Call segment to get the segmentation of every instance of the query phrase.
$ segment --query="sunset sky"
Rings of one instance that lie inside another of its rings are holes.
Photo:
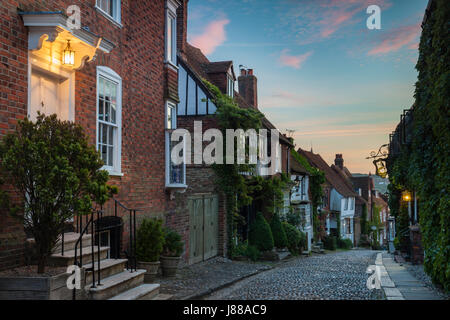
[[[333,163],[335,154],[342,153],[347,167],[354,173],[374,172],[373,164],[364,158],[388,141],[389,133],[394,130],[403,109],[409,108],[413,102],[414,85],[417,78],[415,67],[418,55],[417,49],[421,31],[420,27],[428,0],[196,0],[189,0],[188,39],[190,43],[202,49],[211,61],[233,60],[236,74],[241,64],[253,69],[258,78],[259,108],[284,134],[287,129],[295,130],[294,136],[297,146],[320,153],[329,164]],[[378,5],[381,9],[381,30],[369,30],[365,24],[369,15],[365,12],[369,5]]]

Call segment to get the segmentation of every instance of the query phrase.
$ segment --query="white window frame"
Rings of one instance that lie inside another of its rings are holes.
[[[172,2],[168,0],[167,2],[165,16],[165,62],[168,63],[177,68],[177,61],[176,63],[177,57],[177,16],[176,11],[178,6]],[[171,30],[172,31],[171,36],[171,44],[169,41],[169,23],[172,18],[173,24]],[[169,57],[169,44],[170,44],[171,53]]]
[[[165,163],[166,188],[177,188],[184,189],[187,187],[186,182],[186,145],[187,143],[185,136],[183,140],[184,144],[184,151],[183,176],[182,183],[171,183],[170,178],[171,153],[170,146],[171,141],[170,140],[172,131],[177,129],[177,104],[171,100],[167,100],[165,104],[165,148],[166,152]],[[168,123],[168,112],[169,108],[172,108],[172,116],[171,128],[169,128]]]
[[[234,81],[231,75],[228,74],[227,77],[227,94],[231,97],[233,98],[234,96]]]
[[[99,12],[112,22],[118,24],[121,28],[121,0],[112,0],[113,2],[113,15],[112,15],[103,9],[99,4],[99,0],[96,0],[95,7]]]
[[[116,117],[116,121],[117,133],[114,138],[114,143],[113,166],[103,166],[102,169],[107,171],[112,176],[123,176],[123,173],[121,171],[121,159],[122,137],[122,80],[120,76],[114,71],[108,67],[102,66],[97,66],[97,71],[96,116],[96,147],[97,151],[100,151],[98,147],[99,124],[103,122],[98,119],[99,109],[99,85],[101,77],[109,81],[111,81],[117,84],[117,94]]]

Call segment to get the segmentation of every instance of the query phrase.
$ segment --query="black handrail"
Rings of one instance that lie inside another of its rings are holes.
[[[78,239],[75,244],[75,249],[74,264],[81,268],[83,265],[83,236],[88,233],[89,227],[91,227],[91,259],[92,267],[85,269],[92,272],[92,283],[91,288],[96,288],[95,262],[97,262],[97,285],[101,285],[101,257],[100,253],[101,245],[100,232],[108,229],[101,228],[99,223],[95,223],[95,214],[96,216],[96,221],[99,222],[105,212],[103,206],[100,206],[100,210],[92,209],[90,216],[86,215],[85,223],[84,227],[82,216],[78,215],[76,223],[76,231],[80,233]],[[117,200],[113,198],[114,204],[114,216],[118,217],[118,208],[121,208],[129,214],[129,250],[124,252],[127,259],[126,269],[132,272],[137,271],[137,265],[136,248],[137,244],[136,237],[136,212],[145,210],[144,208],[134,209],[130,209]],[[97,261],[95,261],[95,254],[94,250],[96,237],[97,239]],[[64,254],[64,235],[62,235],[62,254]],[[120,247],[119,237],[116,237],[116,248]],[[73,300],[76,300],[76,287],[73,290]],[[80,256],[78,260],[78,246],[80,246]]]

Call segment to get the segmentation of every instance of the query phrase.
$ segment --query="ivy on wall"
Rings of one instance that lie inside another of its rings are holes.
[[[447,0],[435,0],[424,24],[419,49],[419,58],[416,68],[418,72],[418,80],[416,84],[415,103],[413,110],[413,120],[412,141],[411,145],[402,145],[400,155],[390,157],[388,164],[389,175],[392,185],[389,190],[391,198],[389,202],[392,213],[399,215],[401,211],[399,198],[402,190],[414,190],[420,201],[420,223],[423,245],[425,252],[424,269],[431,277],[435,283],[440,283],[448,292],[450,288],[450,130],[450,110],[449,106],[450,96],[450,54],[448,49],[450,45],[449,23],[450,19],[450,7]]]
[[[283,191],[289,182],[288,177],[283,174],[278,177],[266,178],[258,176],[247,176],[242,174],[242,172],[251,172],[257,166],[250,164],[238,164],[236,153],[234,164],[225,164],[226,151],[224,146],[223,154],[224,156],[223,164],[213,164],[212,166],[217,178],[217,183],[224,194],[226,199],[227,223],[228,246],[230,254],[237,243],[235,243],[238,222],[239,223],[243,222],[239,213],[239,209],[254,202],[258,205],[259,210],[264,216],[269,221],[275,211],[282,206],[283,196]],[[238,106],[234,99],[224,94],[215,86],[204,79],[204,83],[213,95],[213,101],[217,108],[216,112],[213,116],[217,121],[218,127],[226,137],[226,129],[241,129],[245,131],[249,129],[259,130],[262,126],[261,119],[265,116],[256,109],[250,108],[245,109]],[[246,144],[246,153],[248,153],[249,146]],[[235,151],[237,142],[235,141]]]

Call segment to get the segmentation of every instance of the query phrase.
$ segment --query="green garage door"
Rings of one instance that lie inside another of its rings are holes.
[[[218,232],[219,228],[218,223],[218,199],[217,195],[204,195],[190,198],[188,201],[188,205],[190,214],[190,239],[189,243],[190,259],[190,263],[196,263],[218,255]]]

